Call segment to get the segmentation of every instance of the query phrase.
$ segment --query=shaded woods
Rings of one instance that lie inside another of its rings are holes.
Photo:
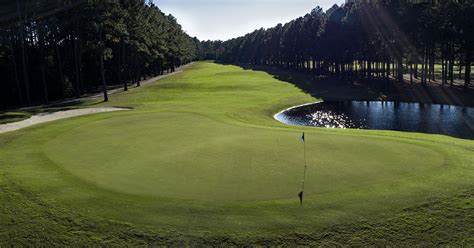
[[[270,66],[289,71],[304,72],[314,77],[330,77],[339,81],[358,82],[381,86],[391,81],[415,82],[422,86],[435,82],[441,85],[469,89],[472,75],[471,67],[474,47],[474,0],[442,1],[383,0],[371,1],[355,1],[339,6],[335,5],[325,12],[318,7],[305,16],[269,29],[260,29],[244,36],[226,41],[200,41],[187,35],[173,16],[165,14],[151,2],[147,3],[143,0],[36,0],[12,0],[3,2],[0,11],[0,71],[2,78],[0,85],[0,108],[40,104],[56,100],[81,96],[88,93],[102,91],[107,101],[107,87],[122,85],[125,91],[131,83],[139,86],[141,78],[174,71],[175,67],[197,59],[219,60],[228,63],[243,63],[255,66]]]
[[[17,0],[15,1],[4,1],[0,9],[0,72],[2,77],[0,85],[0,104],[1,108],[47,103],[54,100],[80,96],[87,93],[100,91],[104,92],[104,100],[107,100],[107,86],[122,84],[125,91],[132,82],[138,86],[142,77],[159,75],[166,71],[173,71],[176,67],[195,59],[199,41],[186,34],[173,16],[165,14],[151,2],[146,4],[144,0],[82,0],[76,1],[58,0]]]
[[[269,29],[260,29],[244,36],[226,41],[207,41],[201,43],[205,52],[203,58],[219,60],[228,63],[244,63],[258,66],[263,65],[311,73],[316,76],[328,76],[353,82],[382,83],[392,80],[401,81],[418,82],[422,85],[435,81],[444,86],[461,86],[467,90],[471,82],[471,68],[474,44],[474,0],[441,1],[379,0],[377,1],[355,1],[339,6],[335,5],[325,12],[317,6],[311,13],[283,25],[281,24]]]

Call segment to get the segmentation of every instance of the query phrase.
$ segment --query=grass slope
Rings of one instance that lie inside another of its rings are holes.
[[[274,79],[266,73],[243,70],[237,67],[201,62],[194,64],[182,73],[147,86],[116,95],[108,105],[134,107],[133,111],[85,116],[37,126],[0,136],[0,245],[19,244],[79,245],[240,244],[288,244],[339,245],[345,244],[402,245],[472,244],[473,236],[474,142],[444,136],[384,131],[350,130],[332,130],[286,126],[273,120],[271,115],[286,107],[315,100],[291,85]],[[309,167],[304,207],[300,207],[296,195],[299,191],[302,171],[302,144],[299,138],[301,130],[306,130]]]
[[[4,124],[21,121],[27,119],[31,117],[32,116],[28,113],[20,112],[8,112],[4,113],[0,113],[0,124]]]

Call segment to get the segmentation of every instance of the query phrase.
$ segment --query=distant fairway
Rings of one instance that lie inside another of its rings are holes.
[[[468,245],[472,227],[472,193],[474,189],[474,142],[437,135],[361,130],[339,130],[286,126],[272,119],[272,115],[284,108],[316,100],[293,86],[275,79],[263,72],[247,71],[237,67],[200,62],[192,65],[182,73],[147,86],[112,96],[111,103],[93,105],[131,107],[131,111],[83,116],[0,135],[0,198],[3,202],[0,208],[0,243],[29,240],[33,242],[60,244],[66,240],[78,244],[133,245],[178,242],[185,244],[236,244],[247,243],[270,244],[291,244],[298,241],[304,244],[344,244],[354,238],[353,243],[379,239],[379,244],[436,244],[438,238]],[[303,166],[301,131],[307,132],[308,172],[304,206],[300,208],[297,196],[300,189]],[[430,211],[420,207],[431,203],[452,205],[439,208],[429,220]],[[406,220],[404,215],[413,209],[413,214]]]

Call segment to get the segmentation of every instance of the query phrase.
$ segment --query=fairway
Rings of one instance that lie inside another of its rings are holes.
[[[77,230],[77,236],[72,237],[60,227],[49,241],[53,243],[64,238],[81,244],[113,237],[108,244],[139,245],[141,241],[159,236],[161,241],[176,240],[186,243],[230,240],[229,244],[260,242],[281,244],[286,236],[297,235],[309,237],[326,232],[335,226],[349,227],[357,232],[361,222],[370,223],[400,215],[405,209],[422,205],[431,200],[454,197],[474,190],[474,142],[445,136],[385,131],[324,129],[288,126],[274,120],[272,116],[281,110],[295,105],[318,101],[293,85],[274,79],[270,74],[209,62],[197,62],[186,68],[184,72],[145,86],[114,95],[108,103],[89,103],[85,105],[127,107],[133,110],[82,116],[40,125],[10,133],[0,135],[0,185],[6,190],[0,191],[0,197],[9,201],[0,208],[0,218],[5,224],[12,220],[11,209],[25,209],[18,215],[24,227],[39,230],[55,222]],[[297,196],[301,188],[303,168],[303,144],[300,138],[302,130],[306,132],[308,167],[304,205],[300,208]],[[453,237],[458,242],[467,242],[466,232],[446,233],[439,238]],[[83,233],[81,227],[91,222],[97,230],[94,235]],[[76,219],[77,223],[64,225],[64,219]],[[472,198],[466,198],[467,210],[471,209]],[[39,217],[33,223],[28,220],[32,213]],[[16,230],[5,230],[1,235],[11,235]],[[38,210],[38,206],[49,209],[47,213]],[[122,232],[123,239],[110,233]],[[32,199],[39,199],[33,204],[26,204]],[[420,231],[425,222],[420,218]],[[129,234],[130,226],[136,236]],[[431,236],[425,235],[427,245]],[[45,237],[35,237],[44,242]],[[464,228],[473,228],[472,223]]]

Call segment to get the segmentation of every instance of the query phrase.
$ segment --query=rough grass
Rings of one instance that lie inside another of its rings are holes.
[[[0,113],[0,124],[3,124],[16,122],[24,120],[29,118],[32,116],[28,113],[22,112],[8,112],[4,113]]]
[[[398,245],[402,246],[471,245],[473,236],[473,142],[444,136],[382,131],[341,130],[289,127],[272,120],[272,115],[285,107],[316,100],[290,85],[274,79],[266,73],[243,70],[237,67],[197,62],[185,72],[147,86],[114,96],[108,105],[134,107],[132,111],[80,117],[37,126],[0,136],[0,245],[176,245],[326,245]],[[304,207],[300,207],[296,195],[299,191],[302,169],[302,145],[299,138],[301,130],[306,130],[309,165],[307,188]]]

